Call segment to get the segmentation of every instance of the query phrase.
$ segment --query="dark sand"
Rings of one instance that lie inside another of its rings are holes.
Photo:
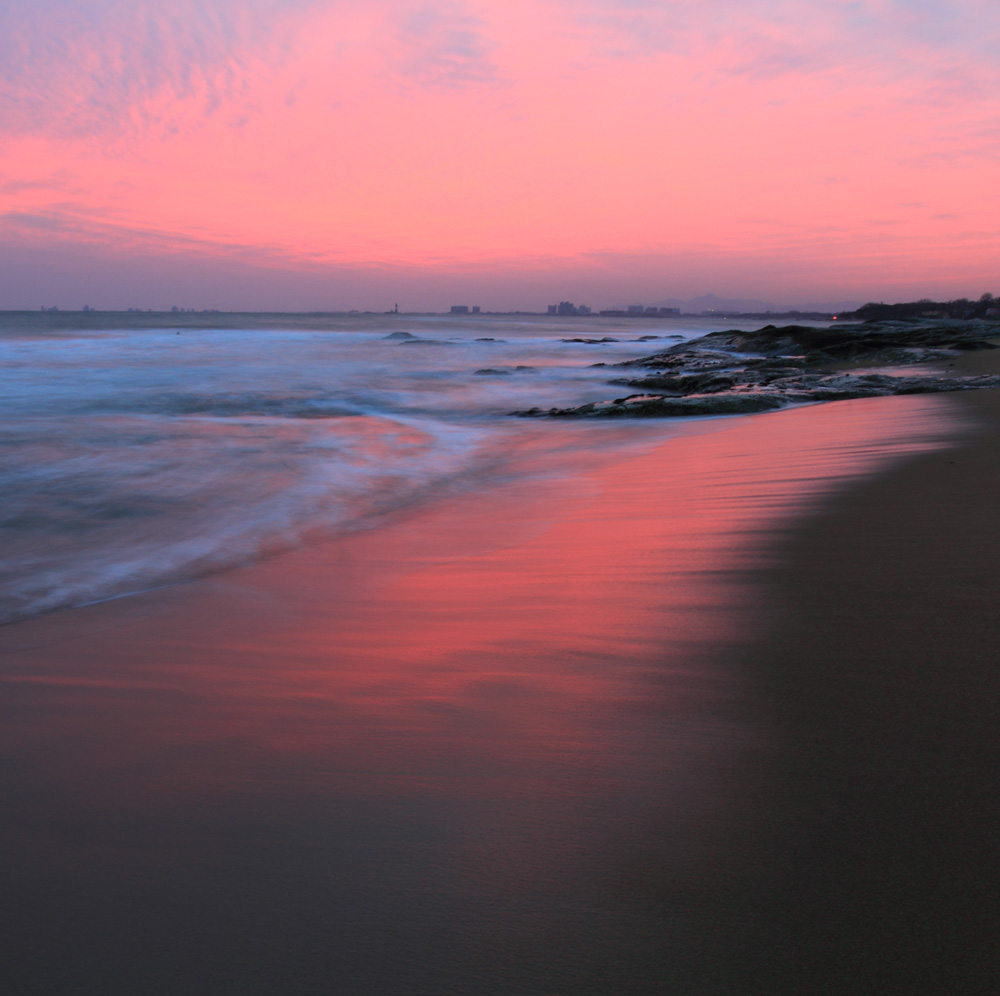
[[[521,485],[473,500],[458,498],[362,534],[287,555],[229,575],[0,629],[4,981],[8,996],[602,996],[606,994],[944,996],[993,992],[998,901],[997,652],[1000,395],[988,393],[850,402],[702,426],[698,434],[575,480]],[[901,457],[927,438],[963,437],[958,448],[910,455],[886,474],[820,499],[830,481],[850,482],[881,457],[890,420]]]
[[[920,456],[837,497],[822,516],[807,520],[785,543],[786,564],[769,574],[777,617],[745,660],[760,675],[774,739],[761,764],[778,776],[761,790],[773,794],[772,851],[761,870],[761,917],[784,922],[771,949],[749,963],[760,981],[746,992],[948,996],[998,992],[1000,979],[1000,392],[984,390],[951,397],[980,420],[980,430],[961,447]],[[1000,371],[998,353],[983,353],[957,362],[971,373]]]

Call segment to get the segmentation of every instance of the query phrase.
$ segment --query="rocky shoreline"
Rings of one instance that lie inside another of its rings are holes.
[[[964,376],[948,373],[948,361],[968,352],[998,348],[992,340],[1000,339],[1000,321],[972,319],[933,321],[879,321],[820,328],[793,325],[781,327],[767,326],[755,331],[727,330],[678,344],[654,355],[608,367],[609,371],[626,368],[626,375],[609,379],[609,384],[634,388],[636,393],[571,408],[535,408],[510,414],[525,417],[665,417],[746,414],[778,409],[796,404],[885,396],[1000,387],[1000,375]],[[913,367],[915,372],[883,372],[874,368]]]

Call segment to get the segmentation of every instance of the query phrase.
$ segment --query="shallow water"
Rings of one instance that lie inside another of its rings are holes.
[[[592,365],[637,357],[712,326],[706,322],[418,316],[178,316],[7,313],[0,316],[0,542],[0,622],[145,589],[242,563],[313,537],[369,526],[386,513],[458,488],[481,487],[523,470],[504,458],[511,438],[528,431],[506,413],[537,404],[574,405],[621,389],[607,387],[608,371]],[[566,437],[554,434],[553,462],[565,458]],[[571,338],[613,339],[597,343],[566,342]],[[589,435],[587,449],[608,434]]]

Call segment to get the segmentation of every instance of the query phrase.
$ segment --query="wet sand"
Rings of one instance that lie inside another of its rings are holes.
[[[934,993],[975,993],[987,970],[987,912],[996,906],[994,676],[997,540],[992,445],[998,399],[988,396],[874,399],[712,424],[596,471],[453,498],[370,530],[211,579],[4,627],[0,633],[5,938],[7,991],[14,996],[150,994],[509,994]],[[866,472],[895,461],[897,469],[858,485]],[[968,437],[959,449],[923,451]]]

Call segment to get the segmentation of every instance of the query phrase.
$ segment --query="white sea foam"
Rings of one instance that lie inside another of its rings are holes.
[[[162,328],[74,329],[70,321],[55,336],[28,325],[1,330],[0,470],[0,622],[132,592],[237,564],[300,541],[303,537],[369,526],[383,515],[452,488],[482,486],[515,471],[505,463],[505,438],[517,433],[550,434],[553,453],[567,444],[560,431],[507,420],[506,412],[538,404],[573,406],[604,394],[608,371],[595,365],[649,354],[657,343],[634,341],[658,330],[647,326],[499,319],[465,320],[391,318],[314,321],[315,328]],[[617,340],[592,344],[562,341],[582,336]],[[588,446],[611,436],[591,430]],[[681,328],[680,334],[700,334],[704,328]],[[545,460],[533,462],[533,472],[544,470]]]

